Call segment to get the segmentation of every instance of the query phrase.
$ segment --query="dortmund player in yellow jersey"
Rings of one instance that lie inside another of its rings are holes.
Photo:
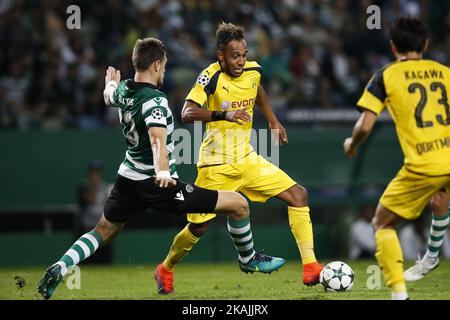
[[[250,145],[253,110],[256,103],[268,121],[270,129],[278,129],[280,144],[288,143],[286,132],[273,112],[265,92],[260,82],[262,69],[255,61],[247,61],[247,47],[242,28],[229,23],[221,23],[216,31],[218,60],[201,72],[194,86],[188,95],[182,113],[183,122],[202,121],[206,123],[206,135],[200,148],[196,185],[214,190],[230,190],[242,192],[252,201],[265,202],[270,198],[277,197],[287,203],[290,227],[298,245],[303,264],[303,282],[307,285],[317,284],[322,266],[316,260],[313,247],[313,231],[309,212],[307,191],[293,180],[283,171],[257,154]],[[214,218],[216,214],[206,213],[202,215],[188,215],[188,224],[175,238],[167,257],[159,267],[165,273],[158,278],[165,278],[168,284],[172,285],[173,277],[172,272],[177,264],[207,230],[209,221]],[[282,266],[277,260],[254,251],[249,226],[231,225],[228,219],[228,227],[238,253],[239,265],[243,272],[270,272]],[[262,259],[273,263],[273,268],[266,270],[260,270],[255,263]]]
[[[399,300],[408,298],[403,271],[403,257],[396,231],[396,227],[401,219],[415,220],[421,213],[434,194],[443,189],[450,192],[450,107],[448,97],[450,90],[450,73],[449,68],[434,61],[421,59],[428,46],[427,30],[420,20],[413,18],[400,18],[394,24],[390,33],[391,38],[390,45],[396,61],[383,68],[372,77],[357,105],[362,109],[362,113],[354,128],[352,137],[345,140],[344,149],[347,156],[355,156],[358,147],[369,134],[379,114],[386,107],[394,120],[399,141],[405,158],[404,165],[387,187],[380,200],[372,223],[375,229],[376,247],[376,258],[384,273],[384,278],[392,293],[392,299]]]

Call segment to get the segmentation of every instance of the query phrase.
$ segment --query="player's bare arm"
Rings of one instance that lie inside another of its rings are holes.
[[[186,100],[182,110],[182,121],[185,123],[191,123],[195,121],[209,122],[213,121],[224,120],[231,122],[235,122],[242,125],[244,121],[245,122],[251,122],[251,117],[246,111],[247,107],[240,109],[229,111],[209,111],[202,108],[196,103],[190,100]]]
[[[278,130],[280,144],[283,145],[288,143],[288,139],[287,134],[285,129],[279,121],[276,116],[270,104],[269,99],[262,85],[259,85],[256,99],[256,103],[266,119],[269,124],[269,128],[273,130]]]
[[[112,94],[117,87],[119,82],[120,82],[121,77],[120,70],[117,70],[113,67],[109,66],[106,72],[105,81],[105,88],[103,92],[104,101],[107,106],[111,106],[111,98]]]
[[[346,156],[351,157],[355,156],[357,151],[358,146],[363,143],[370,133],[377,119],[377,115],[369,110],[364,110],[355,125],[353,132],[352,137],[346,138],[343,144],[344,150]]]
[[[176,185],[176,181],[172,179],[170,174],[168,157],[166,144],[167,134],[167,129],[160,127],[151,127],[148,131],[151,146],[154,160],[154,164],[156,175],[155,183],[160,187],[166,188],[167,187]]]

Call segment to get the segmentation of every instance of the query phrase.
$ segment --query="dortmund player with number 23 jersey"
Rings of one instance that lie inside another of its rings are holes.
[[[345,140],[344,149],[347,156],[355,156],[358,147],[369,134],[378,116],[386,107],[394,121],[399,141],[405,158],[403,166],[388,186],[381,197],[372,222],[375,229],[376,247],[376,258],[384,273],[385,280],[391,291],[392,299],[401,300],[408,298],[403,271],[403,257],[396,229],[401,218],[411,220],[418,217],[434,194],[442,190],[450,191],[450,108],[448,96],[450,92],[450,72],[448,67],[431,60],[421,58],[428,47],[427,31],[422,22],[414,18],[399,18],[392,27],[390,46],[397,60],[375,73],[357,104],[362,113],[354,128],[352,137]]]

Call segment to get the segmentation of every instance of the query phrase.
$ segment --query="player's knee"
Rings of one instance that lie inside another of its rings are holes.
[[[241,219],[246,217],[247,215],[248,217],[249,210],[249,206],[247,201],[242,195],[238,194],[237,195],[235,205],[235,217]]]
[[[229,217],[234,220],[239,220],[244,218],[248,216],[249,210],[248,202],[247,201],[241,194],[237,193],[233,192],[235,193],[229,193],[230,198],[229,207],[230,210],[228,214]]]
[[[395,225],[393,225],[383,220],[376,216],[371,220],[371,223],[375,231],[375,232],[383,229],[394,228],[395,228]]]
[[[379,230],[379,223],[377,218],[375,217],[373,217],[371,221],[371,224],[375,231]]]
[[[430,202],[431,207],[434,214],[439,216],[441,212],[443,215],[447,215],[448,197],[440,192],[433,196]]]
[[[289,201],[289,205],[293,207],[302,207],[308,205],[308,191],[303,187],[298,185],[292,190],[291,195],[291,200]]]
[[[191,233],[196,237],[200,237],[208,230],[209,222],[205,222],[203,223],[198,223],[200,224],[193,223],[189,223],[188,228]]]
[[[389,228],[389,226],[388,224],[384,222],[379,219],[375,218],[373,218],[372,221],[372,225],[374,229],[375,233],[376,232],[380,230]]]

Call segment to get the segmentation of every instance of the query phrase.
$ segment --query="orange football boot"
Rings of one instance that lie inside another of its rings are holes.
[[[319,262],[313,262],[311,263],[305,264],[303,267],[303,283],[308,286],[313,286],[319,283],[320,273],[322,270],[324,266],[323,265],[318,263]]]
[[[162,263],[157,266],[157,267],[154,273],[154,279],[156,280],[157,284],[158,293],[161,294],[169,294],[173,292],[174,292],[173,283],[173,272],[171,272],[165,269]]]

